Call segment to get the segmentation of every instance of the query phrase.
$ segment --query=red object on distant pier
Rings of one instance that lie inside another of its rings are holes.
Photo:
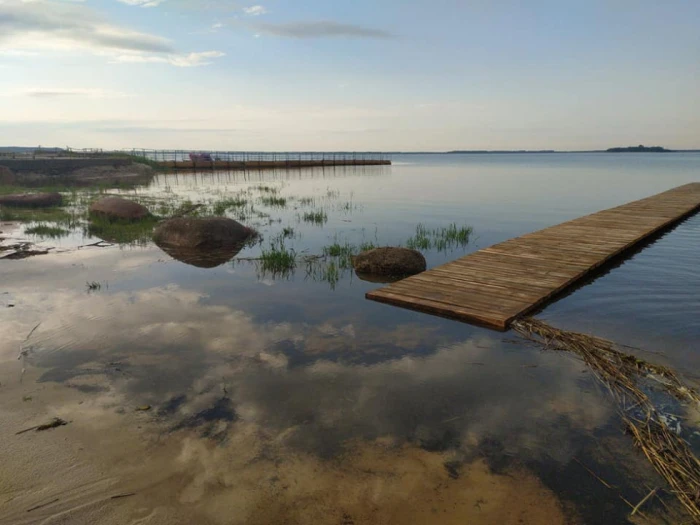
[[[189,153],[189,157],[192,162],[201,161],[207,162],[211,162],[212,158],[210,154],[208,153]]]

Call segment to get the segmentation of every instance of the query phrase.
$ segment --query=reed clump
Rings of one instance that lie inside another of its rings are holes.
[[[515,320],[511,327],[526,339],[540,343],[549,349],[572,352],[582,359],[600,382],[608,388],[615,400],[624,425],[633,438],[635,444],[643,453],[658,473],[666,480],[674,494],[696,523],[700,523],[700,462],[687,443],[667,425],[647,395],[639,388],[641,378],[652,378],[676,398],[696,405],[700,404],[700,399],[694,390],[684,385],[678,376],[669,368],[651,363],[619,350],[614,343],[608,340],[574,332],[560,330],[535,319]]]

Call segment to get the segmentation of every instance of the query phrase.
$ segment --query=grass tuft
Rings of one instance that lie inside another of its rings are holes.
[[[264,273],[268,273],[274,276],[287,276],[296,268],[296,255],[293,249],[287,249],[282,240],[280,239],[271,243],[268,249],[263,248],[260,259],[260,270]]]
[[[303,221],[306,222],[319,225],[322,225],[326,223],[328,219],[326,212],[322,210],[318,211],[304,213],[302,216]]]
[[[422,250],[429,250],[434,248],[439,252],[443,252],[450,251],[458,247],[464,248],[468,245],[473,231],[472,227],[466,226],[458,227],[455,222],[446,227],[430,230],[425,225],[418,223],[415,235],[406,241],[406,246],[411,249]]]
[[[226,211],[233,209],[237,210],[243,208],[247,205],[247,200],[243,198],[239,197],[229,198],[222,199],[213,203],[212,208],[212,213],[217,216],[225,215]]]
[[[264,205],[274,207],[282,208],[286,207],[287,199],[283,197],[279,197],[274,195],[266,196],[261,197],[260,202]]]
[[[40,224],[30,228],[25,229],[24,233],[30,235],[35,235],[39,237],[56,239],[70,235],[70,231],[56,226],[51,226],[44,224]]]

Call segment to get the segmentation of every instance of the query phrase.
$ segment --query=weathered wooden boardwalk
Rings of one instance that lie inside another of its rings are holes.
[[[652,235],[677,223],[700,209],[700,183],[692,183],[637,201],[586,216],[513,239],[476,252],[459,259],[368,293],[367,298],[373,300],[505,331],[513,320],[541,306],[615,257],[621,255]]]

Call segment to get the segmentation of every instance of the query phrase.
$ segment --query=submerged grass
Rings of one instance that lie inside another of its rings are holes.
[[[69,230],[55,226],[51,226],[46,224],[41,224],[25,229],[24,233],[30,235],[35,235],[39,237],[56,239],[64,237],[70,235],[70,230]]]
[[[228,210],[233,209],[240,209],[246,207],[249,201],[239,196],[234,198],[225,198],[220,200],[213,203],[212,207],[212,211],[213,215],[221,216],[225,214]]]
[[[287,203],[287,199],[283,197],[279,197],[274,195],[265,196],[261,197],[260,202],[264,205],[274,207],[282,208],[286,207]]]
[[[84,228],[84,234],[96,237],[111,243],[141,246],[145,246],[151,241],[154,227],[158,224],[159,220],[157,217],[151,217],[143,220],[134,222],[120,221],[112,221],[101,218],[95,218],[88,224]]]
[[[325,211],[321,210],[316,210],[318,211],[308,212],[303,214],[301,219],[305,222],[314,224],[319,225],[323,225],[328,221],[328,217]]]
[[[266,185],[256,185],[258,186],[254,186],[250,189],[256,190],[263,193],[267,193],[276,194],[280,192],[280,188],[275,187]]]
[[[30,208],[26,209],[14,208],[0,208],[0,220],[5,221],[28,222],[49,223],[53,223],[71,228],[75,226],[79,220],[79,215],[71,213],[60,207],[53,207],[49,208]]]
[[[267,249],[263,248],[259,261],[259,269],[264,274],[270,274],[274,277],[280,276],[287,277],[296,267],[296,254],[293,250],[286,247],[281,239],[272,242]]]

